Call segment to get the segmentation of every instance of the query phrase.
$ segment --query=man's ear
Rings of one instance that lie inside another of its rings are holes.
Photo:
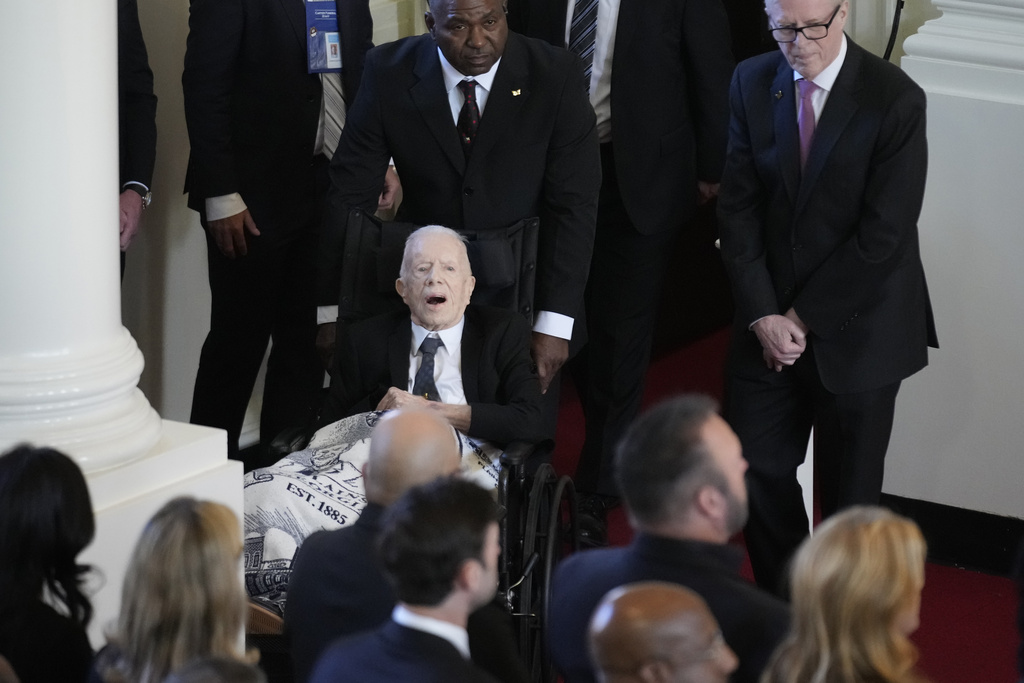
[[[432,13],[428,10],[424,15],[424,20],[426,27],[428,31],[432,36],[434,35],[435,23]]]
[[[716,487],[707,483],[699,489],[696,495],[695,503],[698,510],[706,517],[717,520],[724,519],[727,513],[728,504],[725,494]]]
[[[400,297],[404,300],[405,296],[405,287],[404,283],[401,278],[397,278],[395,282],[395,287],[396,291]]]
[[[462,591],[471,593],[475,593],[479,587],[480,583],[483,579],[483,567],[480,562],[472,559],[466,559],[460,566],[455,579],[455,586]]]
[[[475,276],[471,275],[468,279],[469,285],[469,291],[467,296],[467,300],[470,299],[472,294],[475,289],[475,285],[476,281]]]
[[[669,683],[672,679],[672,668],[668,662],[660,660],[653,660],[641,665],[637,672],[638,678],[645,683]]]

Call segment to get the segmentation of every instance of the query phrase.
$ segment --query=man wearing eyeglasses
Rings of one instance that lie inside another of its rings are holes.
[[[917,224],[924,193],[927,158],[924,92],[899,69],[868,53],[843,34],[850,6],[830,0],[765,0],[769,26],[781,52],[754,57],[738,66],[732,81],[730,138],[718,209],[723,257],[732,282],[737,314],[728,363],[727,416],[741,440],[747,460],[750,513],[745,538],[759,585],[782,593],[784,567],[809,527],[795,473],[805,456],[810,430],[814,428],[819,500],[823,517],[852,504],[878,504],[897,394],[901,381],[927,365],[927,347],[938,345],[919,249]]]

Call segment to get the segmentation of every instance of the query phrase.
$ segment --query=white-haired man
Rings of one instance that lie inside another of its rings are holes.
[[[407,241],[396,289],[410,310],[386,314],[346,326],[338,337],[330,391],[321,422],[326,423],[364,411],[415,407],[436,412],[460,431],[502,445],[514,440],[539,441],[549,436],[544,429],[539,382],[529,354],[530,330],[524,318],[510,311],[469,305],[474,283],[464,240],[455,231],[441,226],[427,226],[414,232]]]

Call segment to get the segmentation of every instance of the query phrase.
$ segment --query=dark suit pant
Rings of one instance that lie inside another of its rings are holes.
[[[315,352],[316,324],[316,254],[320,213],[313,219],[284,238],[248,237],[248,255],[231,260],[223,256],[207,232],[210,286],[212,295],[211,328],[203,347],[196,381],[190,422],[225,429],[228,433],[228,452],[231,457],[238,453],[238,441],[247,406],[269,341],[273,346],[268,360],[260,425],[261,442],[267,444],[285,427],[307,424],[316,409],[324,372]]]
[[[574,364],[573,375],[579,391],[586,421],[586,436],[575,478],[577,487],[581,492],[617,496],[612,463],[617,442],[639,411],[644,387],[644,376],[650,360],[653,329],[667,257],[677,233],[671,229],[649,235],[641,234],[631,222],[622,201],[617,180],[611,143],[601,146],[603,180],[600,193],[595,244],[585,296],[588,341]]]
[[[753,379],[734,376],[728,378],[726,417],[740,438],[749,467],[746,477],[751,517],[743,533],[758,586],[782,595],[788,595],[787,564],[807,533],[808,522],[795,472],[804,460],[812,425],[814,429],[815,481],[822,518],[855,504],[879,504],[884,472],[884,462],[893,423],[894,408],[900,382],[869,391],[837,395],[823,388],[810,345],[794,366]]]

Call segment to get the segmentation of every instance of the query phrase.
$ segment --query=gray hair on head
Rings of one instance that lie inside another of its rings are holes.
[[[467,238],[451,228],[439,225],[427,225],[416,230],[410,234],[405,243],[403,257],[400,269],[399,278],[406,282],[411,266],[410,262],[412,255],[412,249],[414,244],[424,237],[431,236],[447,236],[456,240],[463,244],[464,248],[468,243]],[[466,254],[467,264],[469,261],[467,248]]]

